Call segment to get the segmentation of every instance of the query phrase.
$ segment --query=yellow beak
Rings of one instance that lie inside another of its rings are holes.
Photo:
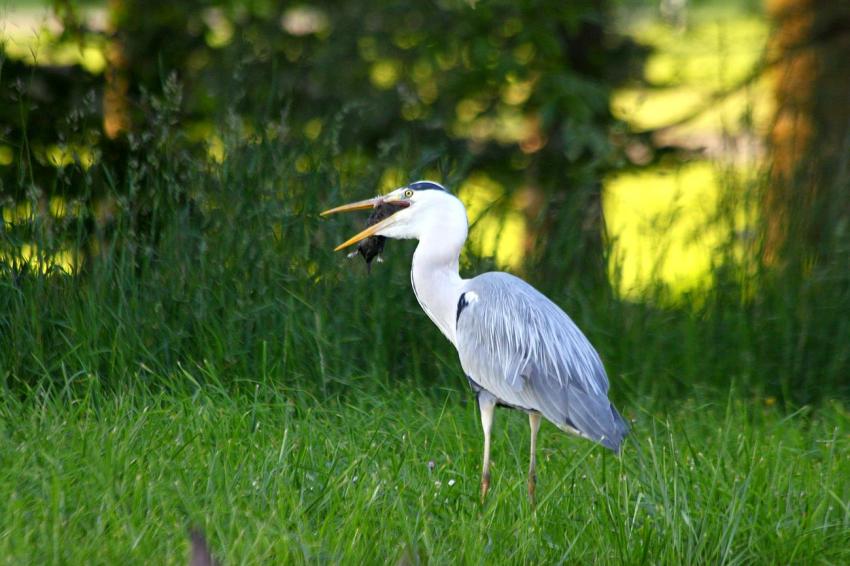
[[[381,197],[375,197],[373,198],[343,205],[321,212],[320,215],[324,217],[335,213],[369,209],[376,207],[382,202],[383,198]]]
[[[327,216],[335,213],[362,210],[374,208],[382,204],[390,204],[399,206],[400,208],[410,206],[406,201],[387,201],[381,196],[343,205],[321,212],[320,216]],[[338,251],[357,243],[364,239],[374,235],[384,228],[392,224],[394,221],[392,215],[370,226],[336,247],[334,251]]]

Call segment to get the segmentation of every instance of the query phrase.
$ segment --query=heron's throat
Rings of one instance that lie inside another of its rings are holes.
[[[421,236],[412,260],[411,279],[416,298],[425,312],[451,342],[455,345],[455,328],[457,303],[464,281],[459,274],[459,255],[466,239],[465,225],[463,230],[451,231],[436,231],[432,234]]]

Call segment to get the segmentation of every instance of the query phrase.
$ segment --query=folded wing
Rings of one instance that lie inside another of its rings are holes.
[[[537,411],[561,428],[600,443],[618,452],[629,427],[607,398],[609,383],[601,360],[589,341],[563,310],[523,280],[509,274],[496,272],[483,274],[467,282],[458,303],[456,341],[461,363],[469,378],[505,403],[527,410]]]

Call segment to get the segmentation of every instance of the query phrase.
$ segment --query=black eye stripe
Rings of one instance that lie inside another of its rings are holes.
[[[408,185],[407,188],[415,191],[434,190],[439,190],[444,192],[448,192],[446,188],[439,184],[435,182],[429,181],[418,181]]]

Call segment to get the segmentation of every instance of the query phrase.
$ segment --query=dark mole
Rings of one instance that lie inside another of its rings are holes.
[[[371,262],[383,252],[385,244],[387,238],[383,236],[371,236],[358,243],[357,250],[364,259],[366,263],[368,272],[371,270]],[[390,216],[399,210],[398,207],[386,204],[381,204],[373,209],[367,220],[366,227],[371,226],[384,219]]]

